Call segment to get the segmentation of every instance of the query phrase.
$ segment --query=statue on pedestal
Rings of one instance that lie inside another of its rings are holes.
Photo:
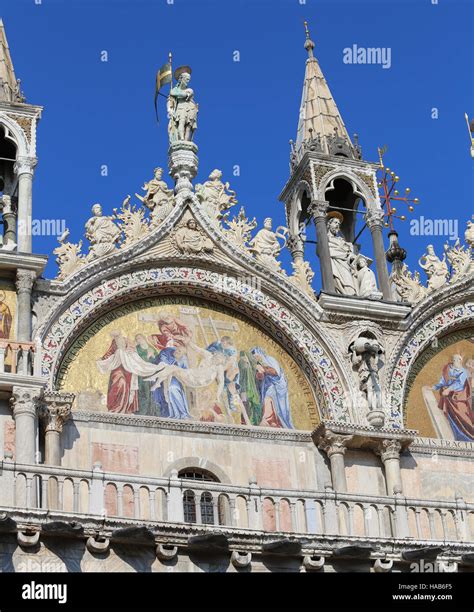
[[[117,242],[120,240],[121,232],[110,216],[103,216],[101,204],[93,204],[92,210],[93,216],[87,222],[85,226],[85,237],[89,240],[90,244],[89,252],[86,258],[88,262],[98,258],[106,256],[115,251]]]
[[[356,279],[354,275],[353,263],[356,257],[352,243],[346,241],[340,234],[341,219],[337,216],[331,216],[327,223],[329,252],[330,254],[335,287],[336,291],[342,295],[353,296],[357,295]]]
[[[382,299],[382,294],[378,289],[375,275],[373,271],[369,266],[371,260],[367,257],[361,254],[356,256],[352,266],[354,267],[357,287],[357,295],[361,297],[375,299]]]
[[[384,420],[383,413],[383,407],[379,372],[384,364],[381,358],[384,351],[377,339],[371,337],[363,333],[353,342],[349,348],[352,364],[357,374],[359,381],[359,388],[365,400],[369,412],[368,417],[369,422],[374,426],[381,426]]]
[[[188,87],[191,77],[191,68],[188,66],[182,66],[176,70],[174,75],[177,82],[176,86],[172,87],[169,95],[167,107],[169,120],[168,130],[170,143],[181,141],[192,141],[194,132],[197,126],[197,120],[198,106],[194,99],[194,90]]]

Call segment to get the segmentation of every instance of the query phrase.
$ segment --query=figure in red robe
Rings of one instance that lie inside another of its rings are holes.
[[[163,313],[158,321],[158,326],[160,333],[151,335],[149,339],[150,343],[159,351],[165,348],[176,347],[184,347],[189,343],[192,338],[192,332],[186,325],[169,313]]]

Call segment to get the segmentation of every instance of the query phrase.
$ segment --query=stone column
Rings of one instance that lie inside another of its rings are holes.
[[[32,387],[14,386],[10,402],[13,409],[13,415],[15,422],[16,431],[15,438],[15,451],[17,463],[36,464],[36,444],[37,422],[37,407],[42,392],[41,388]]]
[[[395,491],[402,493],[402,486],[400,466],[400,459],[401,445],[398,440],[390,439],[385,439],[381,441],[376,452],[380,454],[385,470],[385,477],[386,481],[387,495],[391,496],[395,494]]]
[[[17,238],[16,233],[16,214],[11,202],[11,197],[7,195],[2,195],[3,206],[3,210],[2,214],[4,223],[3,242],[4,246],[8,244],[16,243]]]
[[[31,270],[18,269],[16,281],[17,295],[18,330],[17,338],[19,342],[23,341],[27,342],[31,341],[32,320],[31,307],[31,294],[33,285],[36,278],[36,273]]]
[[[50,391],[44,392],[43,402],[39,411],[39,415],[44,424],[45,432],[45,463],[49,465],[53,465],[57,466],[61,465],[61,448],[60,439],[64,424],[70,416],[72,404],[75,398],[74,394]]]
[[[14,170],[18,178],[18,252],[32,253],[32,186],[34,170],[37,163],[37,159],[33,157],[25,157],[19,156],[14,165]]]
[[[347,483],[346,479],[344,457],[347,444],[351,440],[351,436],[342,435],[336,434],[330,431],[326,431],[324,437],[321,438],[317,446],[326,453],[330,461],[332,484],[334,491],[342,493],[347,492]]]
[[[329,249],[327,233],[327,211],[329,203],[326,201],[313,200],[308,211],[313,218],[316,226],[317,246],[317,253],[320,264],[322,284],[322,291],[330,293],[335,293],[335,287],[330,254]]]
[[[286,245],[290,252],[292,256],[293,262],[296,264],[303,262],[304,258],[304,242],[301,236],[295,235],[289,235]]]
[[[382,210],[378,209],[368,209],[365,215],[365,221],[372,235],[373,246],[379,287],[382,292],[384,300],[393,300],[385,253],[382,231],[384,214]]]

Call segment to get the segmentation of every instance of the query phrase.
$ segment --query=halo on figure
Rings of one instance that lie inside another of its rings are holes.
[[[174,77],[176,81],[178,81],[181,74],[186,73],[190,74],[191,76],[192,71],[191,67],[184,65],[186,66],[181,66],[177,68],[174,72]]]
[[[334,210],[327,213],[327,217],[328,221],[333,218],[337,218],[341,223],[344,221],[344,217],[342,213]]]

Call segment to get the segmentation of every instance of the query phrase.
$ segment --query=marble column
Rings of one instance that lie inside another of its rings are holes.
[[[45,436],[45,464],[59,466],[61,463],[61,435],[64,424],[70,416],[72,404],[75,398],[74,394],[50,391],[44,393],[43,401],[39,411],[39,415],[44,424]]]
[[[383,296],[384,301],[393,299],[388,271],[382,232],[384,214],[382,210],[378,209],[369,208],[365,215],[365,221],[372,235],[373,247],[377,273],[378,284]]]
[[[18,178],[18,251],[25,253],[32,253],[32,186],[34,171],[37,162],[37,158],[20,156],[17,159],[14,165],[14,170]]]
[[[347,483],[345,469],[344,457],[347,445],[352,436],[340,435],[336,434],[330,431],[326,431],[324,437],[321,438],[318,444],[319,448],[326,453],[330,461],[330,465],[332,484],[334,491],[342,493],[347,492]]]
[[[13,409],[13,415],[15,422],[15,454],[17,463],[36,464],[36,445],[37,423],[37,408],[42,392],[41,388],[34,387],[14,386],[10,402]]]
[[[292,255],[293,263],[296,264],[303,262],[304,258],[304,242],[301,236],[295,235],[289,235],[286,245]]]
[[[380,456],[384,465],[387,495],[391,496],[395,494],[395,492],[402,492],[402,485],[400,465],[400,459],[401,445],[398,440],[390,439],[383,439],[378,447],[377,452]]]
[[[18,269],[16,281],[17,297],[18,331],[17,338],[20,342],[24,341],[27,342],[31,341],[32,320],[31,305],[31,294],[33,285],[36,278],[36,273],[31,270]]]
[[[317,246],[317,254],[319,259],[320,265],[322,284],[322,291],[329,293],[335,293],[335,287],[328,241],[327,232],[327,211],[329,203],[325,201],[313,200],[308,211],[314,220],[316,228]]]
[[[2,195],[3,206],[2,215],[4,223],[3,242],[4,246],[8,244],[16,243],[17,239],[16,232],[16,214],[11,202],[11,197],[7,195]]]

